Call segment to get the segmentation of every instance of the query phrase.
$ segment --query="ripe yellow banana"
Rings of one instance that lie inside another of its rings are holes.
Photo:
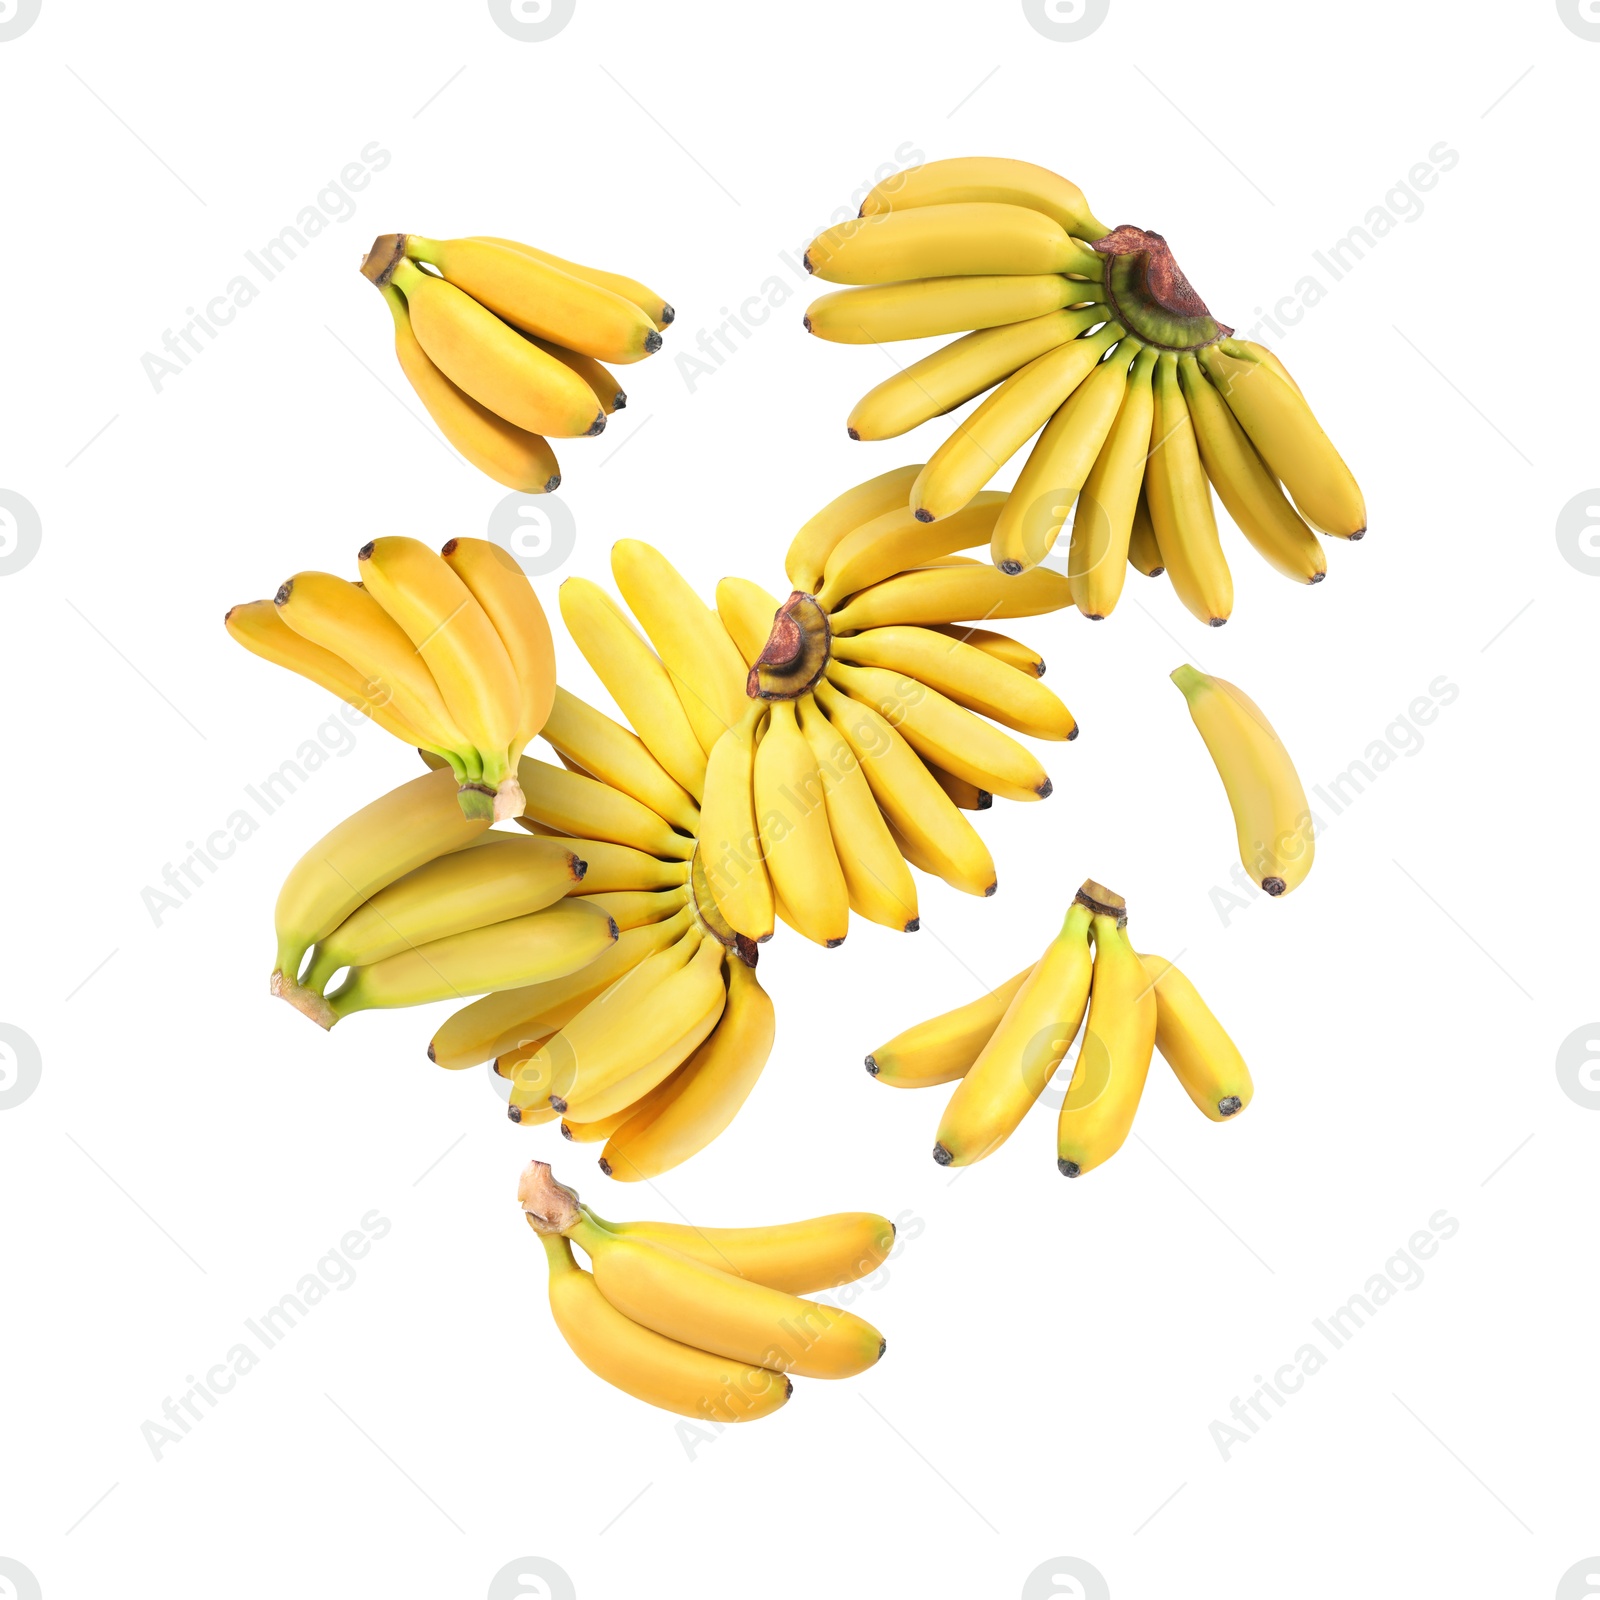
[[[1169,961],[1159,956],[1143,955],[1139,958],[1155,991],[1157,1006],[1156,1047],[1196,1106],[1212,1121],[1227,1121],[1248,1105],[1254,1093],[1251,1077],[1240,1052],[1187,977]]]
[[[934,625],[981,619],[985,621],[1055,612],[1072,601],[1067,577],[1046,568],[1037,568],[1014,578],[987,564],[963,564],[951,566],[930,566],[897,575],[855,595],[829,618],[836,634],[895,624]]]
[[[599,362],[588,356],[546,339],[534,338],[533,342],[542,350],[571,369],[588,385],[605,415],[609,417],[616,411],[626,407],[627,395],[612,373]]]
[[[1193,615],[1214,628],[1222,625],[1232,612],[1233,594],[1231,575],[1218,539],[1209,484],[1200,459],[1194,430],[1181,388],[1176,354],[1166,351],[1158,361],[1153,382],[1154,404],[1152,441],[1146,470],[1145,495],[1162,562],[1178,598]]]
[[[674,915],[688,904],[687,888],[678,888],[654,891],[634,889],[602,891],[580,894],[582,899],[608,914],[621,932],[661,921]]]
[[[718,616],[747,665],[753,665],[762,653],[769,638],[780,603],[777,598],[753,582],[738,577],[726,577],[718,581],[716,596]]]
[[[1006,495],[997,491],[982,491],[958,512],[933,524],[918,519],[905,503],[853,529],[830,553],[816,598],[824,610],[831,611],[852,594],[899,573],[935,562],[988,541],[996,519],[1006,502]]]
[[[716,906],[735,931],[759,942],[771,937],[775,913],[771,883],[762,858],[760,833],[755,811],[753,776],[757,727],[768,711],[764,703],[752,700],[740,722],[726,731],[709,753],[700,820],[700,856]]]
[[[605,417],[591,389],[575,372],[543,351],[456,285],[424,273],[407,259],[394,268],[393,281],[405,296],[413,332],[426,354],[445,376],[479,403],[525,431],[547,437],[593,436],[604,429]]]
[[[1099,287],[1052,274],[932,277],[833,292],[820,297],[808,307],[804,320],[805,330],[826,341],[850,344],[875,344],[964,333],[1024,321],[1099,298]]]
[[[543,726],[543,737],[559,754],[594,777],[644,804],[680,831],[693,835],[698,831],[699,808],[692,796],[664,771],[646,745],[636,734],[569,692],[557,686],[549,715]]]
[[[552,833],[538,835],[570,849],[586,863],[586,870],[580,887],[573,892],[591,894],[628,890],[660,891],[684,887],[688,882],[689,862],[679,859],[662,859],[630,846],[591,839],[580,839]]]
[[[1130,532],[1128,563],[1146,577],[1159,577],[1164,571],[1163,558],[1151,520],[1146,489],[1141,491]]]
[[[1059,932],[1018,989],[997,1027],[957,1086],[941,1118],[933,1154],[939,1165],[969,1165],[986,1157],[1005,1142],[1037,1100],[1077,1036],[1089,1001],[1092,959],[1089,944],[1090,908],[1076,900],[1069,910]]]
[[[658,814],[629,795],[595,779],[524,756],[517,768],[525,805],[523,816],[578,838],[591,837],[628,846],[658,856],[686,861],[693,853],[694,839],[673,830]]]
[[[944,623],[927,625],[928,630],[962,642],[1026,674],[1040,679],[1045,675],[1045,661],[1039,653],[1008,635],[973,626]]]
[[[1053,219],[1072,236],[1092,242],[1109,232],[1093,215],[1079,186],[1042,167],[1016,159],[992,157],[961,157],[925,162],[884,179],[868,193],[860,208],[863,216],[917,207],[973,201],[990,201],[1031,208]]]
[[[488,242],[514,249],[557,268],[571,276],[606,289],[637,305],[653,322],[659,332],[675,320],[674,308],[659,295],[642,283],[627,276],[581,265],[538,248],[507,239],[482,235]]]
[[[1279,896],[1298,886],[1309,873],[1314,857],[1314,823],[1302,785],[1287,750],[1261,710],[1237,686],[1184,665],[1172,673],[1223,782],[1234,815],[1240,859],[1255,882],[1269,895]]]
[[[859,484],[841,494],[806,521],[792,539],[785,558],[786,572],[795,589],[813,595],[820,586],[828,558],[836,546],[855,529],[881,515],[907,503],[910,488],[923,466],[919,463],[899,467]]]
[[[896,1087],[917,1088],[949,1082],[965,1076],[1001,1022],[1019,990],[1034,969],[1031,965],[978,999],[910,1027],[866,1056],[866,1070],[880,1082]]]
[[[1119,598],[1126,573],[1129,538],[1150,449],[1153,420],[1152,376],[1157,352],[1142,346],[1135,355],[1117,417],[1078,497],[1068,560],[1072,599],[1082,613],[1094,621],[1109,616]],[[1121,360],[1125,352],[1120,347],[1114,359]]]
[[[1095,914],[1092,925],[1094,944],[1093,980],[1085,1035],[1058,1122],[1058,1168],[1065,1177],[1077,1177],[1108,1159],[1121,1148],[1130,1130],[1147,1075],[1156,1035],[1157,1004],[1153,988],[1116,915]]]

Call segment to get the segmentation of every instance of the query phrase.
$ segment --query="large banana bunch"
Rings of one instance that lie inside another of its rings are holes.
[[[394,318],[396,351],[402,370],[447,439],[472,464],[505,486],[533,494],[556,489],[561,474],[548,437],[592,436],[604,430],[606,417],[626,404],[626,395],[603,363],[632,363],[660,349],[662,329],[673,320],[673,308],[647,287],[625,276],[588,268],[515,241],[485,236],[439,241],[412,234],[380,235],[362,262],[362,272],[381,290]]]
[[[998,158],[957,158],[895,174],[868,193],[859,217],[827,229],[806,250],[807,268],[824,280],[850,286],[813,302],[804,319],[813,335],[846,344],[963,335],[876,385],[851,411],[847,429],[854,439],[888,439],[985,395],[906,486],[909,509],[920,520],[938,522],[966,508],[1004,463],[1038,435],[991,534],[990,557],[1004,574],[1022,575],[1046,560],[1073,513],[1067,562],[1072,602],[1091,620],[1107,617],[1118,602],[1128,564],[1153,577],[1165,569],[1186,609],[1213,627],[1227,621],[1234,596],[1211,505],[1212,485],[1240,530],[1274,568],[1304,584],[1322,581],[1327,563],[1313,530],[1352,540],[1365,534],[1366,514],[1360,489],[1279,359],[1213,319],[1157,232],[1098,223],[1075,184],[1030,163]]]
[[[522,1174],[517,1195],[529,1224],[544,1242],[549,1264],[549,1304],[559,1331],[582,1363],[606,1382],[643,1401],[686,1416],[723,1424],[759,1419],[782,1407],[794,1390],[790,1374],[822,1378],[852,1377],[880,1360],[887,1343],[877,1329],[851,1312],[800,1297],[807,1292],[843,1286],[876,1269],[888,1255],[896,1232],[887,1218],[865,1213],[840,1214],[766,1228],[703,1228],[654,1222],[606,1223],[554,1178],[547,1164],[535,1161]],[[590,1260],[587,1271],[573,1256],[575,1243]]]
[[[1252,1084],[1243,1058],[1187,978],[1166,958],[1135,953],[1126,935],[1126,902],[1091,880],[1081,887],[1056,937],[1036,962],[987,995],[907,1029],[866,1057],[867,1069],[878,1081],[902,1088],[957,1082],[940,1123],[933,1153],[940,1165],[966,1166],[991,1154],[1013,1133],[1047,1086],[1082,1029],[1084,1034],[1058,1118],[1057,1165],[1065,1176],[1076,1177],[1109,1159],[1125,1142],[1141,1097],[1153,1051],[1158,1049],[1198,1108],[1213,1121],[1227,1121],[1251,1101]]]
[[[432,754],[452,770],[462,813],[482,823],[516,814],[523,805],[515,774],[520,753],[548,716],[555,688],[553,643],[543,611],[526,576],[505,549],[481,539],[451,539],[438,555],[415,538],[388,535],[366,543],[358,553],[360,579],[355,582],[317,571],[297,573],[278,589],[275,598],[234,606],[224,619],[231,635],[247,649],[326,688],[403,740]]]

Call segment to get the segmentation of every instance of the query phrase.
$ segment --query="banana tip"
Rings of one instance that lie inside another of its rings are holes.
[[[849,438],[853,441],[859,442],[861,437],[860,433],[852,426],[847,426],[847,433]]]
[[[1357,542],[1364,538],[1367,531],[1366,527],[1364,526],[1352,532],[1347,537],[1349,542]]]
[[[568,1103],[561,1097],[552,1093],[549,1097],[549,1103],[558,1113],[565,1114],[568,1109]]]
[[[886,1350],[887,1342],[885,1337],[880,1336],[880,1343],[877,1358],[881,1360]]]
[[[1067,743],[1077,739],[1079,733],[1079,728],[1075,723],[1071,730],[1067,735]]]
[[[1209,626],[1213,628],[1220,628],[1229,620],[1225,617],[1213,617],[1209,619]]]
[[[585,436],[593,437],[603,432],[606,425],[606,416],[603,409],[597,413],[594,421],[587,430]]]
[[[1009,559],[998,563],[1000,569],[1004,574],[1013,576],[1021,574],[1024,570],[1022,562]]]
[[[660,315],[658,320],[664,326],[673,323],[676,315],[674,307],[669,303],[663,302]]]
[[[809,314],[803,318],[803,327],[809,334],[812,330],[812,323]]]
[[[433,1042],[431,1040],[427,1048],[427,1056],[431,1063],[437,1063],[437,1058]]]
[[[829,939],[825,943],[825,948],[832,949],[840,947],[845,941],[845,936]]]
[[[983,891],[983,898],[992,897],[997,891],[997,880],[990,883]]]
[[[647,354],[653,354],[661,348],[663,340],[660,332],[653,329],[646,335],[644,342],[645,349]]]
[[[1279,877],[1273,876],[1262,879],[1261,888],[1270,896],[1278,897],[1284,894],[1287,888],[1286,881]]]
[[[953,1164],[954,1158],[952,1153],[941,1143],[936,1143],[933,1149],[933,1158],[940,1166],[949,1166]]]
[[[605,1157],[601,1156],[598,1160],[598,1165],[603,1174],[609,1177],[613,1175],[613,1169]]]
[[[1075,1178],[1081,1175],[1082,1169],[1079,1163],[1066,1158],[1058,1158],[1058,1169],[1063,1176],[1070,1178]]]
[[[1242,1099],[1238,1096],[1227,1096],[1219,1101],[1217,1107],[1219,1114],[1224,1117],[1231,1117],[1242,1109]]]
[[[508,1106],[507,1111],[508,1119],[515,1124],[520,1124],[522,1119],[522,1113],[521,1108],[513,1104]]]
[[[559,473],[555,473],[546,481],[544,493],[554,492],[559,486],[561,482],[561,477]]]
[[[912,917],[905,925],[903,931],[907,933],[913,933],[920,930],[920,917]]]
[[[1036,789],[1037,796],[1041,799],[1048,798],[1053,792],[1053,782],[1047,777]]]
[[[933,513],[923,508],[918,508],[914,510],[915,520],[926,523],[935,520]]]
[[[878,1076],[880,1069],[873,1056],[869,1054],[865,1059],[864,1065],[867,1072],[874,1077]]]
[[[573,1140],[573,1134],[568,1124],[563,1120],[560,1124],[560,1131],[563,1137],[569,1142]]]
[[[813,264],[808,250],[803,257],[803,264],[805,269],[808,274],[814,274],[816,270]]]

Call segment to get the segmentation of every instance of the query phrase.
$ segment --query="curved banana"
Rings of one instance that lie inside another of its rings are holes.
[[[845,344],[875,344],[965,333],[1023,321],[1099,298],[1099,285],[1081,283],[1053,274],[931,277],[837,291],[819,297],[807,308],[803,327],[817,338]]]
[[[479,236],[489,243],[505,246],[553,266],[569,275],[608,290],[637,305],[653,322],[658,330],[663,330],[675,320],[675,309],[659,295],[639,281],[623,275],[581,265],[538,248],[512,240],[490,236]]]
[[[1037,568],[1013,578],[986,564],[924,567],[893,577],[855,595],[829,618],[836,634],[898,624],[931,626],[979,618],[990,620],[1037,615],[1058,610],[1072,602],[1068,578],[1047,568]]]
[[[535,337],[532,342],[548,354],[568,367],[588,385],[605,415],[609,417],[616,411],[626,407],[627,397],[619,382],[601,363],[586,355],[549,340]]]
[[[818,588],[828,558],[835,546],[855,528],[905,503],[911,486],[922,469],[921,462],[895,468],[844,491],[807,520],[793,537],[785,555],[785,571],[797,590],[810,594]]]
[[[1130,532],[1128,563],[1146,577],[1159,577],[1164,571],[1163,558],[1150,516],[1147,490],[1142,488]]]
[[[753,665],[763,652],[772,631],[775,616],[781,605],[777,598],[755,583],[736,577],[724,577],[717,584],[716,601],[718,616],[747,666]]]
[[[761,840],[755,809],[753,776],[757,727],[768,711],[764,703],[752,700],[741,720],[722,735],[708,757],[700,824],[700,855],[715,904],[735,931],[759,942],[771,937],[775,913],[771,883],[762,859]]]
[[[1093,242],[1110,231],[1094,217],[1079,186],[1042,167],[1012,158],[964,157],[930,161],[894,174],[875,185],[861,205],[861,215],[870,216],[881,212],[970,201],[990,201],[1031,208],[1053,219],[1073,237]]]
[[[1286,748],[1260,709],[1237,686],[1184,665],[1170,675],[1184,695],[1193,720],[1222,779],[1233,812],[1241,861],[1255,882],[1269,895],[1279,896],[1298,886],[1310,872],[1314,856],[1314,823],[1302,784]]]
[[[525,756],[517,769],[524,800],[524,816],[578,838],[589,837],[633,847],[652,855],[687,861],[694,851],[694,840],[673,830],[663,818],[639,801],[605,783]]]
[[[966,644],[1028,675],[1041,679],[1045,673],[1045,661],[1039,653],[1008,635],[977,627],[944,623],[926,624],[927,630]]]
[[[1222,626],[1232,612],[1233,582],[1218,539],[1209,483],[1200,459],[1194,430],[1180,384],[1177,355],[1167,351],[1158,360],[1153,382],[1154,405],[1152,442],[1145,474],[1145,498],[1165,570],[1181,602],[1198,619],[1213,627]]]
[[[1020,988],[1035,968],[1030,966],[978,999],[910,1027],[870,1053],[865,1060],[866,1071],[882,1083],[897,1087],[916,1088],[950,1082],[965,1076],[1001,1022]]]
[[[1007,496],[997,491],[980,491],[964,508],[934,524],[919,519],[905,503],[853,529],[830,553],[816,598],[823,610],[830,611],[856,592],[907,570],[923,566],[988,541],[995,522],[1005,504]]]
[[[698,830],[699,808],[691,795],[667,774],[638,735],[557,685],[549,714],[542,728],[544,739],[560,754],[596,778],[635,799],[681,831],[693,836]]]
[[[690,897],[685,886],[670,889],[653,891],[636,889],[586,892],[578,896],[608,914],[621,932],[663,921],[687,906]]]
[[[689,863],[681,859],[662,859],[631,846],[592,839],[582,839],[552,833],[539,835],[570,849],[584,861],[586,868],[578,893],[591,894],[628,890],[662,891],[685,887],[689,876]]]
[[[1251,1103],[1253,1083],[1240,1052],[1187,977],[1169,961],[1159,956],[1143,955],[1139,958],[1155,991],[1157,1007],[1156,1047],[1196,1106],[1212,1121],[1227,1121]]]

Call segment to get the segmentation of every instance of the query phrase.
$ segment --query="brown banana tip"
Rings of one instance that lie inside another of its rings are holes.
[[[983,897],[987,898],[993,896],[997,891],[997,881],[992,881],[983,892]]]
[[[794,1391],[793,1380],[785,1376],[786,1392],[786,1399],[791,1398]]]
[[[544,488],[544,492],[550,493],[555,491],[559,486],[561,482],[561,477],[559,473],[555,473],[546,482]]]
[[[865,1059],[864,1065],[867,1072],[876,1077],[879,1073],[880,1069],[873,1056],[869,1054]]]
[[[1326,577],[1326,572],[1319,572],[1312,575],[1307,581],[1309,585],[1313,585],[1323,582]]]
[[[803,327],[808,333],[812,331],[811,320],[808,315],[803,318]]]
[[[805,269],[808,274],[814,274],[816,270],[812,263],[809,250],[803,255],[803,264]]]
[[[1161,576],[1165,571],[1164,567],[1158,565],[1147,574],[1151,579]]]
[[[1214,617],[1209,619],[1208,625],[1213,628],[1219,628],[1226,624],[1227,618],[1223,617]]]
[[[891,1229],[891,1242],[897,1241],[898,1231],[897,1225],[891,1221],[890,1225]]]
[[[980,811],[991,809],[993,805],[993,796],[991,792],[979,790],[977,798],[976,809]]]
[[[620,932],[618,925],[614,917],[608,917],[608,923],[611,939],[614,942],[618,939]]]
[[[661,333],[653,329],[646,336],[644,342],[646,354],[653,354],[661,348],[663,341]]]
[[[1087,620],[1098,622],[1106,619],[1104,614],[1085,613]]]
[[[933,1158],[940,1166],[950,1166],[953,1161],[953,1154],[940,1143],[936,1143],[933,1149]]]
[[[1065,1158],[1058,1158],[1057,1166],[1062,1175],[1069,1178],[1075,1178],[1081,1175],[1082,1170],[1080,1164]]]
[[[437,1063],[437,1059],[433,1042],[430,1041],[427,1050],[427,1056],[430,1062]]]
[[[1236,1114],[1242,1107],[1242,1099],[1238,1096],[1226,1096],[1218,1102],[1217,1108],[1220,1115],[1224,1117],[1230,1117]]]
[[[1287,889],[1286,881],[1279,877],[1273,876],[1262,880],[1261,887],[1269,895],[1275,897],[1281,896]]]
[[[866,215],[863,202],[857,212],[858,219]]]
[[[573,1140],[573,1135],[567,1123],[563,1120],[559,1125],[562,1136],[569,1141]]]
[[[274,600],[275,605],[280,607],[286,604],[290,598],[293,590],[293,578],[282,584],[275,593]]]
[[[584,878],[588,869],[588,863],[582,859],[573,857],[573,873],[575,878],[580,881]]]
[[[613,405],[613,411],[625,409],[627,405],[627,397],[625,391],[619,390],[614,394]]]
[[[565,1114],[568,1108],[567,1102],[558,1095],[553,1094],[548,1097],[548,1102],[558,1113]]]
[[[507,1111],[508,1119],[515,1124],[521,1124],[522,1116],[521,1108],[515,1105],[509,1105]]]
[[[1073,727],[1066,737],[1068,742],[1075,740],[1079,735],[1079,728],[1075,723]]]
[[[1037,788],[1036,793],[1040,799],[1048,798],[1053,792],[1053,783],[1050,779],[1046,778],[1042,784]]]
[[[1365,525],[1363,527],[1351,533],[1348,537],[1349,542],[1357,542],[1364,538],[1367,531]]]
[[[370,558],[373,552],[375,545],[375,541],[367,541],[358,552],[358,560],[365,560]]]
[[[613,1175],[613,1169],[604,1156],[600,1156],[597,1163],[603,1174],[609,1177]]]
[[[923,508],[919,508],[914,511],[914,519],[924,523],[933,521],[935,519],[932,513]]]
[[[825,944],[825,948],[834,949],[842,945],[845,941],[845,937],[841,936],[837,938],[827,940]]]
[[[1024,569],[1022,563],[1014,560],[1003,560],[998,564],[1001,571],[1007,575],[1020,575]]]
[[[664,325],[671,325],[675,320],[675,309],[671,304],[663,302],[660,315],[658,320]]]
[[[592,438],[603,432],[606,424],[606,416],[602,409],[597,414],[595,419],[584,435]]]
[[[441,556],[447,557],[453,554],[457,548],[459,543],[459,539],[454,537],[449,540],[441,547],[440,552]]]
[[[853,441],[859,442],[861,437],[858,431],[852,426],[847,426],[847,435]]]
[[[914,917],[905,924],[903,931],[907,933],[913,933],[920,930],[920,917]]]
[[[886,1338],[880,1335],[880,1344],[878,1354],[880,1361],[886,1351],[887,1343]]]
[[[767,942],[773,937],[773,933],[769,933],[758,938],[755,942],[758,946]]]

